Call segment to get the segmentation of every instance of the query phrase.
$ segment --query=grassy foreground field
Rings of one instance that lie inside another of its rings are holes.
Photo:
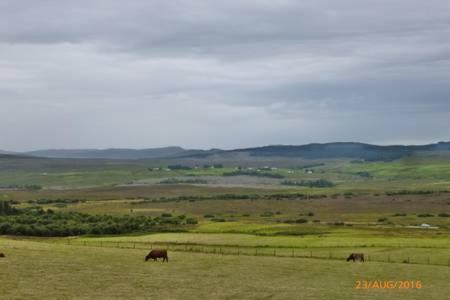
[[[445,266],[432,266],[377,263],[348,263],[344,261],[272,257],[234,256],[177,252],[170,252],[170,263],[154,262],[144,262],[145,250],[86,247],[4,238],[0,238],[0,249],[8,255],[0,261],[0,294],[2,299],[42,299],[87,298],[110,299],[118,298],[177,299],[336,299],[447,299],[450,294],[450,269]],[[357,280],[378,280],[382,281],[395,280],[417,280],[422,282],[422,289],[355,289]]]
[[[52,240],[61,243],[98,247],[134,248],[147,249],[153,247],[161,247],[171,250],[220,254],[261,256],[296,257],[308,257],[320,259],[332,259],[343,260],[348,257],[349,253],[356,252],[364,253],[368,261],[400,263],[450,266],[450,243],[448,238],[437,236],[375,236],[371,236],[370,231],[343,230],[338,232],[323,235],[295,236],[264,236],[248,234],[220,233],[165,233],[135,236],[86,237]]]

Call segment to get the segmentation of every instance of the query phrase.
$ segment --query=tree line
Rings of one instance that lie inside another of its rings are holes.
[[[335,183],[325,179],[320,179],[316,180],[302,180],[298,181],[290,180],[285,180],[281,182],[282,185],[295,186],[311,187],[323,188],[330,187],[334,187]]]
[[[133,216],[125,215],[121,216],[103,215],[96,215],[74,212],[64,212],[54,211],[50,209],[45,210],[40,207],[33,207],[21,209],[14,208],[9,202],[4,201],[0,201],[0,234],[13,235],[42,236],[50,237],[53,236],[70,236],[90,234],[96,235],[109,234],[119,234],[158,231],[180,231],[187,225],[196,224],[197,220],[184,215],[174,216],[166,213],[156,217],[144,216]]]

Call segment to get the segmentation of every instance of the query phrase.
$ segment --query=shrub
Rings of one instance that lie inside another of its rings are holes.
[[[16,210],[16,214],[6,215],[0,215],[0,234],[39,236],[67,236],[87,234],[118,234],[138,232],[145,232],[166,229],[174,225],[195,224],[196,220],[192,218],[178,217],[160,217],[154,218],[143,216],[134,217],[129,216],[93,215],[74,212],[62,212],[50,210],[45,211],[39,207]]]
[[[195,219],[191,218],[187,218],[186,220],[186,224],[198,224],[198,221]]]
[[[394,217],[407,216],[407,214],[405,213],[396,213],[392,216]]]
[[[434,215],[432,214],[426,213],[422,213],[424,214],[418,214],[417,217],[434,217]]]
[[[297,181],[289,180],[285,180],[281,182],[282,185],[295,186],[313,187],[322,188],[330,187],[334,187],[335,185],[334,183],[328,180],[324,179],[320,179],[316,180],[303,180]]]
[[[18,210],[12,206],[10,201],[1,201],[0,199],[0,215],[13,215],[18,213]]]
[[[446,213],[441,213],[437,216],[442,217],[450,217],[450,214]]]
[[[236,176],[243,175],[250,176],[263,177],[279,179],[286,177],[280,174],[265,172],[261,172],[249,170],[236,170],[238,171],[227,172],[223,173],[223,176]]]
[[[273,212],[267,211],[269,212],[265,212],[259,215],[262,217],[271,217],[275,214]]]
[[[407,190],[401,190],[403,191],[391,192],[386,192],[385,194],[388,196],[405,195],[427,195],[435,193],[434,191],[424,190],[411,191]]]
[[[301,219],[298,219],[294,222],[299,223],[301,224],[302,223],[307,223],[308,221],[308,220],[300,218]]]
[[[284,220],[283,222],[288,224],[295,223],[295,221],[290,219],[286,219],[288,220]]]
[[[48,204],[72,204],[80,202],[85,202],[85,200],[73,199],[59,199],[61,198],[55,199],[44,199],[46,198],[42,199],[28,201],[28,203],[36,203],[41,205]]]
[[[163,184],[207,184],[208,182],[207,180],[199,179],[188,179],[184,180],[175,178],[167,178],[169,179],[162,180],[158,183]]]
[[[225,222],[227,221],[223,218],[214,218],[212,219],[211,220],[211,221],[216,222]]]

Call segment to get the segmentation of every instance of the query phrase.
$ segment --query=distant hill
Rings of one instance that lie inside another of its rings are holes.
[[[17,153],[14,152],[1,150],[0,148],[0,155],[13,155]]]
[[[307,159],[342,158],[373,160],[390,160],[399,158],[422,152],[433,152],[437,153],[448,152],[450,155],[450,142],[441,142],[436,144],[405,146],[401,145],[385,146],[380,146],[361,143],[333,143],[317,144],[319,143],[298,146],[280,145],[241,149],[232,150],[227,152],[246,153],[251,156],[266,157],[295,157]]]
[[[186,150],[180,147],[161,147],[163,148],[140,149],[101,149],[55,149],[31,151],[23,153],[24,154],[38,157],[55,158],[65,158],[88,159],[119,159],[123,160],[146,159],[169,158],[174,158],[209,153],[212,151],[200,150]]]
[[[425,145],[411,145],[407,146],[403,145],[381,146],[362,143],[344,142],[338,143],[325,143],[321,144],[317,143],[304,145],[274,145],[259,147],[230,150],[224,150],[216,149],[206,150],[184,149],[180,147],[170,147],[143,149],[60,149],[39,150],[21,153],[13,153],[17,155],[51,158],[98,159],[117,159],[126,160],[149,159],[200,159],[213,157],[217,159],[235,157],[269,157],[313,159],[345,158],[350,159],[375,160],[391,160],[415,154],[446,154],[450,155],[450,142],[443,142]]]
[[[0,159],[17,159],[26,158],[30,158],[29,156],[19,155],[8,154],[2,153],[0,151]]]

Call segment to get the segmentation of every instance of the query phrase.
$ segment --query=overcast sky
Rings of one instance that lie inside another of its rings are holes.
[[[286,0],[166,1],[80,0],[74,1],[52,0],[0,0],[0,149],[21,151],[45,148],[98,148],[121,147],[141,148],[176,145],[192,148],[229,148],[276,144],[302,144],[311,142],[358,141],[382,144],[418,144],[450,139],[450,1],[396,0],[290,1]]]

